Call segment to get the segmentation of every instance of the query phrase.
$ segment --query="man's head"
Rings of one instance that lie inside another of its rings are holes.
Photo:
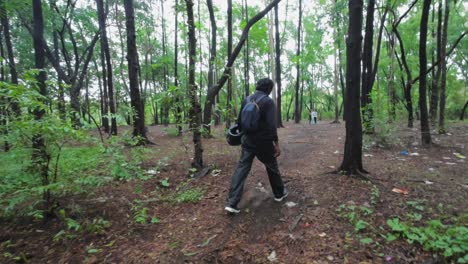
[[[265,78],[258,80],[256,84],[256,90],[258,90],[267,93],[265,94],[270,94],[273,88],[274,84],[272,80],[268,78]]]

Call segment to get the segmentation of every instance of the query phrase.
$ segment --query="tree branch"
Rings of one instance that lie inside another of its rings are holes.
[[[220,90],[224,85],[228,79],[231,74],[231,69],[245,42],[248,36],[249,31],[252,26],[266,15],[272,8],[278,4],[282,0],[274,0],[263,10],[249,20],[246,26],[243,31],[240,39],[238,43],[231,54],[225,67],[222,76],[211,92],[215,95],[219,93]]]
[[[468,32],[464,32],[463,34],[459,36],[455,42],[447,53],[446,55],[447,57],[452,53],[463,38],[464,36],[468,34]],[[432,66],[427,69],[424,75],[432,71],[433,68],[438,65],[441,61],[440,57]],[[422,76],[419,76],[414,79],[413,79],[411,83],[413,84],[417,82],[420,78]]]

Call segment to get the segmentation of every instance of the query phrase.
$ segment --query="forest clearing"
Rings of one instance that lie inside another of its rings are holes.
[[[468,168],[467,164],[468,124],[464,116],[468,106],[468,33],[467,28],[468,6],[466,1],[440,0],[317,0],[205,0],[0,0],[0,263],[396,263],[468,263]]]

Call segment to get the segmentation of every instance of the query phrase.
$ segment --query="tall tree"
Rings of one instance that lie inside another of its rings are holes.
[[[192,0],[185,0],[187,9],[188,36],[189,50],[189,77],[188,81],[189,89],[189,95],[191,104],[190,115],[190,127],[193,133],[194,153],[194,157],[192,163],[192,167],[199,169],[203,168],[203,152],[200,127],[201,127],[201,107],[198,100],[197,93],[197,87],[195,83],[195,69],[196,47],[195,25],[193,11],[193,5],[194,5]]]
[[[133,137],[140,137],[140,144],[147,142],[145,126],[144,111],[142,101],[140,96],[139,81],[139,74],[138,55],[136,45],[136,40],[134,16],[134,11],[133,0],[124,0],[125,15],[126,21],[127,45],[127,52],[128,70],[130,89],[130,96],[133,113]]]
[[[52,2],[52,7],[55,11],[62,21],[62,29],[58,31],[61,42],[63,58],[65,63],[61,63],[45,42],[44,47],[46,51],[46,55],[59,76],[60,79],[70,86],[69,91],[70,99],[70,103],[72,111],[71,115],[72,121],[77,128],[81,126],[80,116],[79,115],[82,109],[80,100],[81,90],[83,86],[88,69],[94,50],[95,45],[99,38],[99,32],[96,33],[90,43],[86,41],[82,41],[84,44],[82,54],[79,54],[79,43],[75,37],[76,32],[72,24],[75,4],[70,1],[67,4],[65,14],[59,9],[56,2]],[[67,49],[66,36],[68,34],[72,48],[72,55],[70,55]]]
[[[11,83],[17,86],[18,82],[18,73],[16,67],[15,59],[13,51],[13,45],[11,40],[10,29],[10,23],[5,0],[0,0],[0,17],[1,23],[3,30],[3,36],[7,52],[9,71],[10,69]],[[16,116],[18,116],[21,114],[21,110],[16,100],[11,102],[12,109]]]
[[[215,65],[217,53],[217,28],[215,16],[213,6],[212,0],[207,0],[207,4],[209,13],[211,29],[211,33],[210,56],[209,60],[208,79],[208,95],[212,91],[215,80]],[[207,134],[211,134],[211,126],[205,123],[204,126],[208,133]],[[207,97],[207,104],[215,105],[215,101],[210,102]]]
[[[427,61],[426,46],[428,26],[428,20],[431,0],[424,0],[423,5],[421,18],[420,31],[419,54],[420,73],[419,88],[419,105],[421,117],[421,133],[422,141],[423,145],[427,145],[431,144],[431,138],[429,125],[427,105],[426,98],[426,79]]]
[[[301,51],[301,38],[302,16],[302,0],[299,0],[299,7],[298,11],[299,13],[299,17],[297,33],[297,43],[296,60],[297,58],[296,67],[296,74],[295,95],[295,104],[294,119],[295,123],[299,123],[301,119],[300,104],[299,105],[300,100],[299,95],[300,84],[301,72],[300,66],[301,60],[300,61]]]
[[[101,59],[105,59],[102,61],[102,65],[104,84],[103,92],[104,97],[103,104],[104,108],[104,112],[107,116],[107,108],[108,106],[111,114],[111,124],[109,132],[112,135],[117,135],[117,123],[115,115],[116,115],[116,105],[114,93],[113,76],[111,57],[109,49],[109,44],[107,36],[106,21],[106,15],[104,9],[104,5],[103,0],[96,0],[98,16],[100,33],[101,53]],[[108,118],[104,117],[105,126],[108,125]]]
[[[432,126],[436,126],[437,117],[439,101],[439,91],[441,71],[441,67],[439,66],[433,70],[432,81],[430,96],[430,106],[429,113],[431,124]],[[441,53],[442,31],[442,0],[439,0],[437,20],[436,44],[436,56],[437,60],[441,60]],[[433,64],[434,66],[434,61]]]
[[[232,33],[232,0],[228,0],[227,17],[227,26],[228,30],[227,31],[227,59],[229,59],[232,53],[233,38]],[[231,121],[231,114],[232,88],[233,72],[235,72],[231,70],[229,77],[228,75],[227,94],[227,99],[226,108],[228,115],[227,113],[226,122],[226,127],[229,128]]]
[[[446,86],[447,74],[447,50],[446,48],[447,44],[448,26],[450,10],[450,0],[445,0],[445,10],[443,26],[441,41],[440,68],[441,73],[440,84],[440,101],[439,120],[438,129],[439,133],[444,134],[445,132],[445,119],[446,97],[446,90],[447,84]]]
[[[276,80],[275,75],[276,77],[275,63],[276,65],[275,52],[275,47],[274,16],[275,16],[274,12],[269,14],[268,19],[268,29],[269,49],[268,56],[269,66],[269,71],[272,81],[273,79],[274,84],[272,92],[271,91],[273,101],[276,102],[277,100],[277,95],[276,91],[277,89]],[[247,42],[248,44],[248,39]]]
[[[371,104],[372,100],[370,93],[372,88],[370,80],[372,73],[372,59],[374,27],[374,20],[375,0],[368,0],[366,15],[366,21],[365,32],[362,56],[362,78],[361,101],[362,112],[363,116],[364,130],[367,133],[373,133],[374,131],[372,121],[372,117],[373,113]]]
[[[178,0],[176,0],[175,3],[174,11],[175,15],[175,21],[174,42],[174,84],[176,88],[177,91],[179,91],[179,86],[178,65],[178,32]],[[182,135],[182,110],[180,104],[181,102],[179,93],[177,92],[175,100],[176,102],[176,120],[178,135]]]
[[[249,40],[247,36],[245,47],[244,50],[244,97],[245,97],[249,96],[250,92],[250,84],[249,86],[250,80],[249,79],[250,72],[249,68],[250,68],[249,58],[250,54],[249,49]],[[243,0],[244,12],[244,17],[245,21],[248,21],[249,17],[248,6],[247,0],[245,0],[244,2]]]
[[[41,0],[32,0],[33,16],[33,40],[34,50],[35,68],[39,70],[36,76],[37,82],[36,84],[39,94],[45,98],[47,97],[47,88],[46,84],[47,76],[45,70],[45,61],[46,57],[43,37],[44,27],[42,8]],[[41,178],[43,187],[49,185],[49,175],[48,168],[49,156],[46,149],[45,139],[42,134],[38,133],[32,137],[32,163],[34,167],[34,171],[38,173]],[[46,112],[44,108],[38,106],[33,109],[34,118],[38,123],[42,120]],[[46,204],[46,213],[50,213],[50,192],[46,187],[46,191],[43,192],[43,198]]]
[[[276,114],[277,122],[277,126],[278,128],[283,127],[282,121],[281,110],[281,104],[282,100],[281,92],[282,88],[281,75],[281,56],[280,43],[279,24],[278,5],[276,5],[274,11],[275,9],[275,57],[276,65],[275,69],[276,71],[275,78],[276,76],[277,94],[277,99],[276,103],[277,107],[277,116]]]
[[[163,57],[167,56],[166,32],[166,22],[164,16],[165,16],[164,7],[164,0],[160,1],[161,14],[162,44],[162,49]],[[169,106],[167,102],[160,105],[162,106],[161,111],[162,123],[166,126],[168,126],[169,122]],[[167,76],[168,72],[166,63],[164,63],[163,66],[163,89],[168,92],[168,80]]]
[[[348,113],[346,116],[346,136],[343,160],[338,170],[350,174],[360,174],[364,172],[362,161],[362,130],[360,106],[360,102],[359,98],[360,94],[361,68],[361,38],[363,10],[363,4],[362,0],[349,0],[348,4],[349,12],[348,34],[346,52],[347,57],[346,80],[346,102],[344,111]]]

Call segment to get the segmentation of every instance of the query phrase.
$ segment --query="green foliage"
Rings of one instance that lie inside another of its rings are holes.
[[[146,224],[150,223],[152,224],[156,224],[160,222],[160,219],[156,217],[152,217],[148,215],[149,208],[145,207],[141,202],[142,201],[135,200],[135,204],[132,209],[133,213],[133,221],[137,224]]]
[[[339,216],[344,218],[348,220],[350,224],[354,225],[354,230],[355,232],[359,232],[365,229],[370,225],[367,221],[363,220],[363,218],[372,214],[373,210],[366,206],[347,205],[343,204],[342,204],[336,210]]]
[[[96,234],[102,234],[111,226],[111,222],[102,218],[95,218],[91,220],[86,219],[81,222],[72,218],[68,215],[64,209],[60,209],[57,213],[58,217],[62,222],[66,228],[61,230],[56,234],[54,235],[53,240],[56,241],[61,241],[74,238],[81,234],[87,233]]]
[[[453,219],[449,225],[449,223],[445,224],[439,219],[427,221],[424,226],[415,226],[410,223],[402,222],[397,218],[392,218],[387,220],[387,224],[391,229],[391,233],[387,236],[387,240],[391,241],[401,237],[411,244],[416,243],[420,244],[426,250],[438,253],[442,253],[443,256],[450,259],[456,260],[460,263],[464,263],[468,252],[468,230],[459,219]],[[467,218],[466,214],[463,218]]]
[[[170,178],[164,178],[166,179],[161,179],[159,182],[162,187],[166,187],[166,188],[170,186],[169,179]]]
[[[141,166],[143,159],[144,154],[148,151],[143,147],[133,147],[129,149],[124,147],[121,143],[118,138],[115,137],[109,140],[109,145],[106,150],[105,155],[110,161],[110,168],[112,177],[118,180],[127,181],[138,178],[143,179],[148,179],[144,175]],[[129,158],[127,158],[127,152],[131,152],[128,154]],[[136,140],[131,142],[136,143]]]
[[[176,202],[181,203],[195,203],[199,202],[202,198],[204,194],[204,192],[202,189],[198,188],[193,188],[195,189],[191,189],[184,191],[177,192],[177,193],[174,198]]]

